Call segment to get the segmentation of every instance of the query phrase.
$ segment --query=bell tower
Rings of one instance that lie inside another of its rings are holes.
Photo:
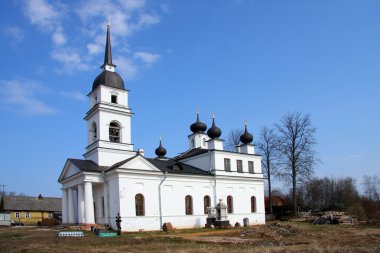
[[[128,158],[136,154],[133,150],[133,145],[131,141],[131,118],[133,114],[128,104],[128,100],[129,90],[125,89],[123,80],[115,70],[116,66],[112,62],[112,57],[110,33],[110,23],[108,18],[107,27],[107,32],[104,62],[100,69],[104,70],[94,79],[92,90],[88,95],[90,102],[90,108],[84,118],[87,122],[88,142],[86,149],[86,153],[83,155],[85,159],[91,160],[101,166],[109,166]]]

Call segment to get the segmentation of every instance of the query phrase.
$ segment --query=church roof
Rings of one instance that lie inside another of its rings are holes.
[[[207,149],[197,148],[193,149],[192,149],[180,154],[180,155],[177,156],[172,159],[176,160],[179,160],[195,156],[205,153],[206,153],[210,150]]]
[[[208,172],[187,164],[171,159],[159,159],[147,158],[140,155],[135,155],[137,156],[134,156],[119,162],[106,169],[106,171],[119,168],[119,167],[128,162],[134,159],[139,156],[140,156],[148,162],[160,170],[161,172],[173,174],[182,174],[203,175],[207,175],[205,176],[212,175],[212,174]]]
[[[94,162],[90,160],[74,159],[68,159],[68,161],[69,161],[73,164],[79,169],[82,171],[87,172],[102,172],[104,168],[104,167],[99,166]]]
[[[118,73],[106,70],[103,70],[102,73],[97,76],[94,81],[93,84],[92,90],[95,90],[98,86],[103,85],[124,90],[124,83],[121,77]]]
[[[2,201],[3,211],[61,211],[62,202],[61,198],[44,197],[38,198],[39,197],[16,196],[2,196]]]
[[[210,176],[213,175],[209,172],[202,170],[190,165],[180,162],[178,162],[172,159],[165,160],[155,159],[150,159],[148,158],[147,160],[156,167],[163,172],[166,172],[172,174],[182,174],[203,175]]]

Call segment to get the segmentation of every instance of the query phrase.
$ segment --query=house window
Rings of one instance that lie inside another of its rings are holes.
[[[111,122],[109,128],[109,139],[112,143],[113,142],[119,143],[120,141],[120,128],[119,124],[115,122]]]
[[[117,95],[111,95],[111,103],[113,103],[117,104]]]
[[[207,208],[211,206],[211,201],[210,196],[206,195],[205,197],[204,195],[204,214],[205,214],[209,213],[207,212]]]
[[[256,198],[257,197],[253,196],[251,198],[251,211],[252,213],[256,212]]]
[[[227,212],[229,213],[233,213],[233,197],[229,195],[227,198]]]
[[[238,160],[235,162],[237,162],[236,166],[237,164],[237,172],[242,173],[243,171],[242,160]]]
[[[15,218],[20,218],[20,213],[18,212],[15,213]]]
[[[224,158],[224,167],[225,171],[231,171],[231,166],[230,159],[226,158]]]
[[[52,219],[54,216],[54,214],[52,213],[48,213],[48,218]]]
[[[186,215],[192,215],[193,213],[193,201],[191,196],[189,195],[188,194],[185,198],[185,209]]]
[[[145,214],[145,209],[144,196],[141,194],[136,194],[135,199],[136,216],[144,216]]]
[[[93,122],[91,128],[92,139],[93,141],[97,139],[97,127],[95,122]]]
[[[25,218],[30,218],[30,213],[28,212],[25,213]]]
[[[252,161],[248,161],[248,167],[249,173],[253,174],[254,172],[254,162]]]

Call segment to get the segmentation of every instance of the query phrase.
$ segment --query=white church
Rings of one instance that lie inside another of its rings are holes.
[[[244,133],[240,138],[241,144],[236,147],[236,152],[224,150],[220,129],[216,126],[214,115],[212,119],[212,125],[208,130],[206,124],[201,122],[197,113],[196,122],[190,126],[191,133],[188,135],[189,149],[172,158],[165,157],[166,151],[160,140],[159,147],[155,150],[156,158],[145,157],[143,149],[134,150],[131,137],[131,119],[133,115],[128,104],[129,91],[125,88],[123,80],[116,71],[112,59],[110,36],[110,27],[108,22],[104,63],[101,67],[103,71],[94,80],[92,90],[89,94],[90,107],[85,116],[88,130],[88,144],[82,159],[67,159],[58,180],[62,187],[62,223],[67,224],[104,224],[117,230],[116,215],[121,214],[121,231],[161,230],[164,223],[169,222],[176,228],[192,228],[205,226],[208,207],[215,207],[221,199],[227,206],[228,219],[233,226],[236,222],[242,224],[244,218],[249,218],[249,225],[265,223],[264,191],[264,180],[261,168],[261,156],[255,154],[252,135],[248,132],[246,124]]]

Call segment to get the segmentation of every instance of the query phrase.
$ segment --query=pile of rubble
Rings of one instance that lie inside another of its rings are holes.
[[[354,216],[347,215],[346,216],[344,212],[340,212],[330,211],[329,212],[325,212],[324,215],[323,215],[319,217],[314,220],[313,224],[341,224],[339,223],[346,224],[357,224],[358,222],[358,218]]]
[[[244,237],[248,238],[258,236],[256,235],[261,235],[262,238],[264,235],[279,236],[287,236],[292,235],[298,233],[298,230],[294,227],[290,225],[286,224],[276,223],[271,223],[273,224],[266,225],[264,231],[257,231],[254,229],[246,230],[241,232],[240,237]]]

